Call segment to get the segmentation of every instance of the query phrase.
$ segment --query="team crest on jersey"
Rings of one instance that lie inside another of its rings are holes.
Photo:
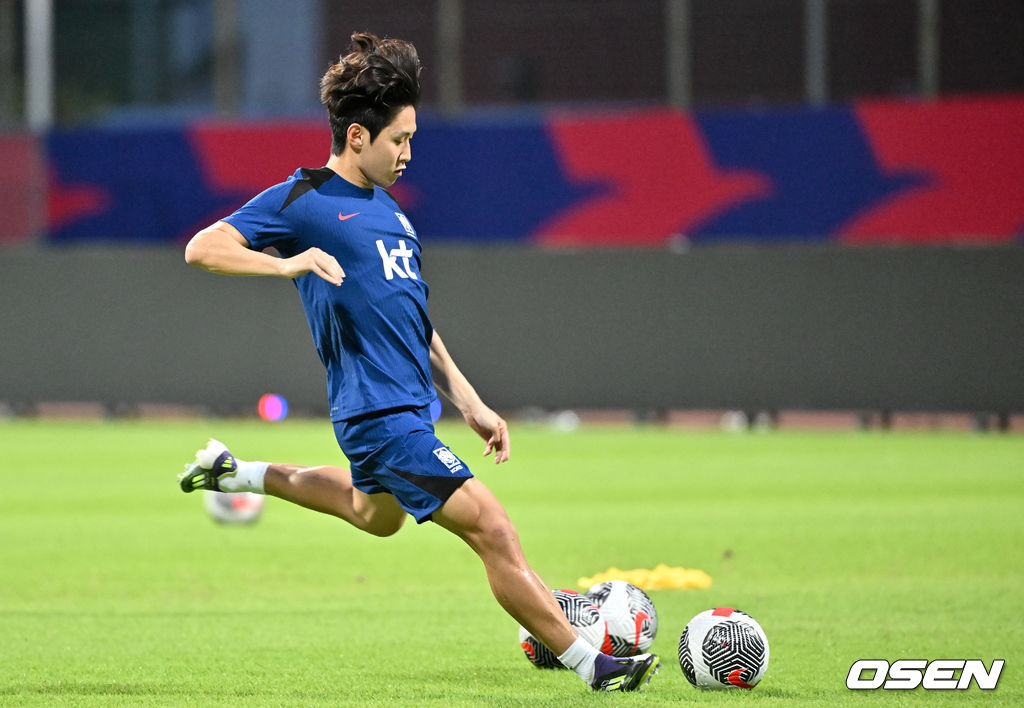
[[[457,472],[464,467],[460,459],[446,447],[441,447],[433,450],[433,453],[440,461],[448,467],[449,471],[453,473]]]
[[[403,213],[399,212],[395,212],[395,214],[401,224],[408,235],[416,240],[417,236],[416,233],[411,223]]]

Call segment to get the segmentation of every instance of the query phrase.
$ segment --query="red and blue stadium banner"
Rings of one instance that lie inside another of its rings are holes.
[[[880,244],[1009,243],[1024,238],[1024,96],[918,101],[867,101],[824,109],[788,108],[683,112],[663,108],[593,113],[551,113],[531,119],[445,120],[421,114],[410,169],[391,190],[423,236],[455,243],[513,242],[561,247],[659,247],[683,236],[696,244],[745,241]],[[179,243],[301,167],[319,167],[327,160],[330,139],[326,121],[276,124],[199,123],[172,129],[114,129],[53,132],[47,139],[49,242],[98,242]]]
[[[32,135],[0,135],[0,226],[0,245],[22,242],[35,237],[45,229],[46,191],[40,187],[46,183],[46,165],[44,161],[41,141]]]

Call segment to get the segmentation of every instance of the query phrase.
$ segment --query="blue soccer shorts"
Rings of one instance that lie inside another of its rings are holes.
[[[384,411],[334,423],[335,436],[349,462],[354,487],[368,494],[391,493],[400,505],[420,523],[428,520],[472,474],[467,465],[436,437],[428,406]]]

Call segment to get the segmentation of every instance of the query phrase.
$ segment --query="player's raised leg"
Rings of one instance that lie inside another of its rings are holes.
[[[244,461],[234,457],[222,442],[211,439],[179,477],[180,487],[187,492],[202,489],[230,492],[248,491],[268,494],[297,504],[310,509],[342,518],[360,529],[379,536],[387,536],[397,532],[404,522],[406,513],[390,493],[367,494],[353,487],[349,470],[334,466],[307,467],[291,464]]]
[[[622,660],[601,654],[578,637],[561,610],[550,589],[528,564],[522,551],[517,532],[501,504],[485,485],[477,479],[471,477],[431,517],[434,522],[459,536],[478,554],[484,564],[492,591],[501,606],[528,631],[558,656],[561,662],[572,669],[595,690],[616,691],[637,691],[648,682],[659,666],[657,656],[650,653]]]
[[[349,470],[334,466],[303,467],[296,465],[273,463],[267,469],[265,480],[266,493],[292,502],[313,510],[333,515],[343,519],[360,529],[377,536],[388,536],[398,532],[407,517],[407,513],[390,493],[367,494],[353,487]]]

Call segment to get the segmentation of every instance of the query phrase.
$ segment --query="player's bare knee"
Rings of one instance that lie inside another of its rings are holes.
[[[521,554],[518,533],[514,526],[508,518],[504,517],[487,521],[481,526],[478,534],[480,545],[494,552],[508,556],[517,556]]]
[[[393,535],[399,531],[404,523],[405,515],[394,518],[390,518],[386,519],[376,518],[370,520],[368,524],[363,529],[374,536],[383,537],[387,537]]]

